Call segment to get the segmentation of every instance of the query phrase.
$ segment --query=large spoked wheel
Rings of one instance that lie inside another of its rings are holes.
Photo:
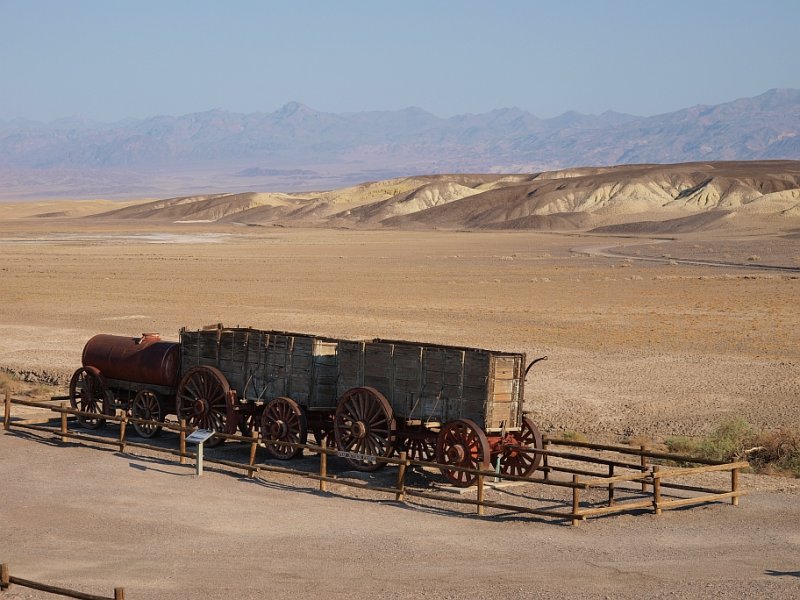
[[[83,416],[78,416],[77,420],[80,425],[88,429],[97,429],[105,425],[106,420],[100,416],[106,412],[106,385],[105,380],[99,370],[94,367],[88,366],[77,369],[71,378],[69,388],[70,403],[73,409],[88,413],[96,413],[99,417]]]
[[[296,448],[285,443],[305,444],[307,440],[307,421],[304,413],[298,404],[290,398],[284,397],[278,397],[269,402],[264,409],[261,420],[261,433],[263,441],[272,442],[285,442],[283,443],[267,443],[266,447],[268,454],[275,458],[282,460],[289,460],[302,454],[302,448]]]
[[[228,405],[230,388],[225,376],[217,368],[206,366],[199,366],[191,369],[184,375],[179,384],[176,397],[176,412],[179,419],[185,419],[188,424],[194,427],[227,434],[227,422],[230,409]],[[213,437],[205,443],[206,447],[215,447],[223,442],[223,438]]]
[[[157,394],[150,390],[145,390],[138,391],[131,404],[131,416],[135,418],[163,423],[165,416],[164,404]],[[153,438],[159,436],[163,428],[159,425],[147,423],[133,423],[134,429],[139,436],[145,438]]]
[[[447,422],[442,428],[437,439],[436,456],[437,463],[455,467],[478,470],[487,468],[490,454],[490,447],[485,433],[477,424],[468,419]],[[458,487],[469,487],[478,479],[476,474],[453,469],[441,468],[442,473],[447,481]]]
[[[541,432],[529,417],[523,417],[521,431],[513,434],[512,447],[504,447],[499,454],[501,473],[524,477],[531,475],[538,467],[542,459],[542,453],[525,451],[514,448],[514,446],[524,447],[541,450],[543,446]]]
[[[370,387],[351,388],[340,398],[334,417],[334,431],[337,447],[341,451],[372,457],[388,457],[392,454],[395,428],[395,422],[390,404],[378,390]],[[356,470],[367,472],[375,471],[383,467],[383,463],[351,456],[345,458]]]
[[[405,450],[408,459],[425,462],[431,462],[435,461],[436,453],[436,435],[425,431],[410,431],[404,433],[398,445],[399,448]]]

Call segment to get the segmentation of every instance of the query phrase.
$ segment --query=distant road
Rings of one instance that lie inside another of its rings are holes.
[[[800,267],[770,265],[752,262],[740,263],[690,259],[635,256],[625,254],[616,250],[625,246],[625,244],[603,244],[588,246],[576,247],[569,249],[573,252],[586,255],[617,259],[622,258],[629,260],[673,264],[748,269],[800,273]],[[663,243],[668,240],[650,240],[651,244]]]

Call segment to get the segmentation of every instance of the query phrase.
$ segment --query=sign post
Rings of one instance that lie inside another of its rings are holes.
[[[203,452],[204,442],[211,438],[214,434],[213,430],[198,429],[196,430],[186,437],[186,442],[190,443],[197,444],[196,461],[196,474],[198,477],[202,475],[203,471]]]

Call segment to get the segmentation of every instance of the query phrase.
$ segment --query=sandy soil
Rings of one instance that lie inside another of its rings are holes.
[[[348,337],[386,337],[524,351],[529,357],[550,356],[531,371],[526,390],[526,404],[545,429],[576,430],[592,434],[660,436],[704,433],[729,415],[741,415],[761,427],[800,426],[800,332],[796,310],[800,284],[799,274],[637,262],[576,254],[572,248],[631,241],[590,236],[531,233],[417,232],[298,230],[191,225],[165,226],[159,231],[130,225],[123,234],[116,224],[77,227],[67,219],[44,231],[40,222],[14,221],[0,227],[0,335],[0,366],[64,382],[79,364],[82,345],[97,332],[135,335],[154,330],[174,340],[181,326],[195,327],[217,322]],[[766,261],[792,263],[796,246],[760,246],[757,239],[749,239],[750,249],[738,249]],[[791,256],[768,256],[763,248],[775,247]],[[655,255],[669,254],[668,244],[659,244]]]
[[[800,329],[797,314],[800,279],[789,273],[638,262],[572,253],[579,246],[615,244],[620,238],[533,233],[415,232],[311,230],[191,224],[163,226],[112,223],[22,219],[0,223],[0,368],[63,382],[79,364],[82,346],[92,334],[157,331],[174,340],[180,327],[220,322],[348,337],[376,336],[507,349],[550,358],[533,369],[526,386],[526,404],[545,430],[577,430],[596,438],[705,433],[726,416],[741,415],[760,427],[800,426]],[[0,435],[0,554],[24,577],[106,593],[115,585],[125,585],[131,598],[301,597],[312,591],[325,597],[437,598],[605,596],[615,598],[665,597],[790,598],[800,594],[797,492],[762,477],[747,480],[753,492],[738,509],[723,504],[687,511],[590,521],[575,529],[499,515],[482,520],[420,505],[362,502],[341,491],[328,498],[277,478],[261,485],[216,472],[198,480],[177,465],[77,447],[63,448],[14,435]],[[770,244],[753,235],[735,245],[738,253],[782,264],[795,265],[796,245]],[[8,598],[40,597],[18,588]]]
[[[0,514],[3,523],[0,553],[18,576],[108,596],[114,586],[125,586],[127,598],[299,598],[312,594],[334,599],[345,598],[560,598],[571,596],[618,598],[796,598],[800,590],[798,555],[800,536],[794,524],[800,515],[797,486],[758,485],[765,477],[744,476],[743,484],[752,491],[738,507],[719,504],[656,516],[643,514],[588,521],[575,528],[504,513],[484,518],[413,501],[402,505],[333,484],[328,494],[315,491],[314,483],[293,476],[268,475],[256,481],[209,469],[198,480],[191,465],[182,467],[171,461],[35,440],[14,432],[0,435],[0,472],[5,482]],[[46,597],[18,586],[3,596],[10,600]]]

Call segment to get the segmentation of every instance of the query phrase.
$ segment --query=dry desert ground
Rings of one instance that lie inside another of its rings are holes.
[[[136,335],[151,330],[175,340],[180,326],[196,327],[217,322],[350,338],[381,337],[524,351],[529,358],[549,356],[531,371],[526,385],[526,407],[546,432],[576,431],[595,439],[644,438],[658,440],[675,434],[701,435],[734,414],[761,428],[800,427],[800,273],[756,265],[800,267],[800,241],[786,232],[732,230],[678,234],[672,240],[522,231],[414,231],[311,229],[192,223],[160,224],[65,218],[55,205],[47,218],[0,217],[0,368],[62,386],[79,363],[82,346],[96,332]],[[751,491],[738,508],[720,504],[685,511],[594,520],[573,528],[505,514],[479,520],[455,510],[361,500],[344,491],[328,497],[280,476],[257,484],[214,470],[199,480],[174,463],[40,441],[14,432],[0,436],[0,560],[11,562],[23,577],[102,592],[124,584],[128,598],[294,598],[312,595],[330,598],[483,598],[638,597],[793,598],[800,596],[800,512],[796,480],[750,475],[744,481]],[[16,588],[4,598],[38,598],[35,592]],[[691,264],[691,260],[739,263],[745,267]]]

